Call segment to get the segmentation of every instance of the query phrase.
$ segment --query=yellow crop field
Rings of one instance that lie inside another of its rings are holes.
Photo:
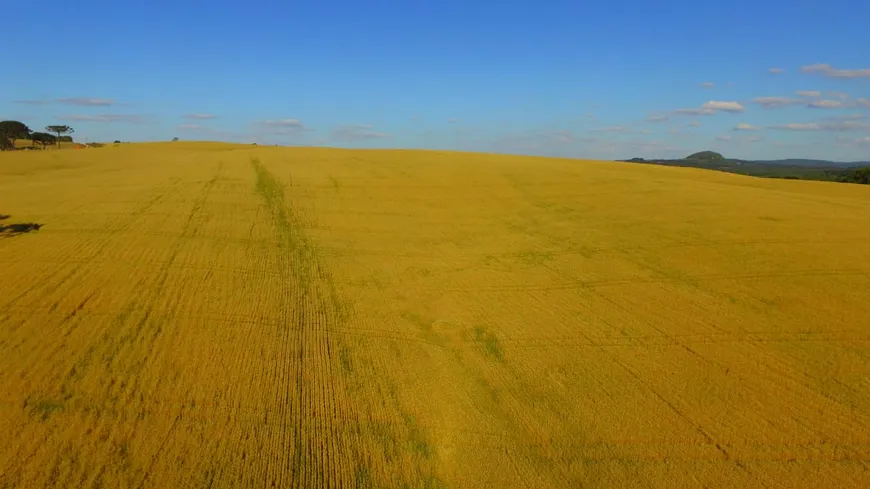
[[[179,142],[0,154],[0,488],[823,488],[870,488],[870,186],[763,179],[700,170],[619,163],[442,152],[341,150]]]

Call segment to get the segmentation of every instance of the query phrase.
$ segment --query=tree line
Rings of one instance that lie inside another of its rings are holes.
[[[30,140],[33,147],[38,142],[44,150],[46,145],[54,145],[60,142],[73,142],[71,134],[75,132],[73,128],[67,125],[50,125],[45,127],[45,132],[32,131],[24,122],[8,120],[6,121],[0,121],[0,150],[16,150],[15,141],[18,139]]]

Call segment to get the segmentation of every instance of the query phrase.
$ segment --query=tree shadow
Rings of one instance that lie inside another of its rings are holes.
[[[11,224],[5,225],[0,224],[0,238],[6,238],[15,236],[33,231],[37,231],[44,225],[37,223],[15,223]],[[0,214],[0,220],[5,220],[10,218],[12,216]]]

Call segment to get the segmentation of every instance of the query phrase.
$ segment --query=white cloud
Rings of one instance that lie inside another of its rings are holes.
[[[671,135],[677,135],[684,134],[684,131],[682,131],[676,128],[670,128],[668,132]]]
[[[196,124],[183,124],[179,126],[180,129],[185,130],[199,130],[204,129],[204,126],[203,126]]]
[[[371,125],[352,124],[339,126],[333,129],[330,133],[330,139],[345,142],[353,142],[367,140],[388,138],[390,134],[374,131]]]
[[[743,112],[745,109],[745,107],[739,103],[734,101],[717,101],[711,100],[702,105],[702,109],[707,109],[716,111],[735,112]]]
[[[816,100],[809,103],[807,107],[816,108],[832,108],[836,109],[845,107],[842,101],[836,100],[827,100],[823,99],[821,100]]]
[[[757,142],[762,140],[763,139],[759,136],[748,136],[746,139],[750,142]]]
[[[716,137],[717,140],[724,141],[731,141],[732,139],[733,138],[729,135],[720,135]]]
[[[780,68],[775,67],[767,69],[769,70],[767,71],[772,74],[779,74],[784,73],[785,70],[784,70]]]
[[[842,92],[830,90],[825,92],[825,96],[839,98],[844,100],[849,98],[849,94]]]
[[[734,130],[739,131],[755,131],[759,130],[759,127],[746,123],[739,123],[734,129]]]
[[[704,82],[700,84],[701,87],[706,88],[711,88],[715,87],[715,83],[711,82]]]
[[[857,78],[870,77],[870,69],[836,69],[827,64],[815,64],[801,67],[801,71],[805,73],[820,73],[828,77],[841,78]]]
[[[692,127],[701,127],[701,122],[699,121],[690,121],[688,125]]]
[[[870,99],[863,98],[859,98],[856,102],[856,103],[859,107],[870,108]]]
[[[800,90],[795,93],[801,96],[808,97],[819,97],[821,96],[821,92],[817,90]]]
[[[785,97],[758,97],[752,100],[753,103],[760,105],[765,108],[774,108],[804,103],[804,101],[802,100]]]
[[[195,113],[191,114],[186,114],[183,118],[198,120],[206,120],[213,119],[217,118],[217,116],[212,114],[204,113]]]

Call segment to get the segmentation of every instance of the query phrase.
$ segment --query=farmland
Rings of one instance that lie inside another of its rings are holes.
[[[686,168],[458,153],[257,147],[213,143],[170,143],[0,154],[0,224],[41,223],[39,231],[0,234],[0,488],[128,487],[480,488],[675,487],[870,487],[870,187],[845,184],[771,180]]]

